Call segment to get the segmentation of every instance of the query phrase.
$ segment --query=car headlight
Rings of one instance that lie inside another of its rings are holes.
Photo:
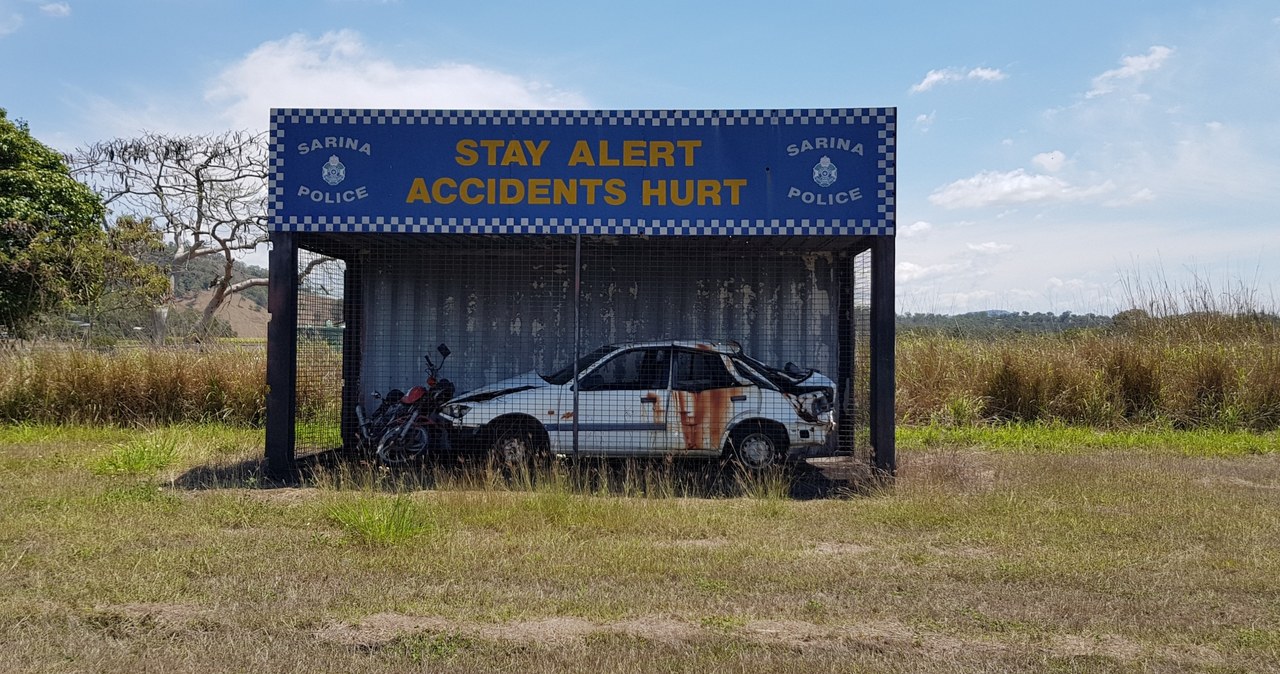
[[[471,408],[469,405],[455,403],[446,405],[442,409],[442,413],[447,416],[457,419],[462,419]]]

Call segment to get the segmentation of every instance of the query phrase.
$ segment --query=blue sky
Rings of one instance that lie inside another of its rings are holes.
[[[190,132],[266,127],[269,107],[526,108],[777,108],[893,106],[898,107],[898,310],[952,313],[988,309],[1111,313],[1150,295],[1212,295],[1221,307],[1241,298],[1274,310],[1280,294],[1280,2],[876,2],[495,2],[152,0],[0,0],[0,106],[29,123],[36,137],[60,149],[148,130]]]

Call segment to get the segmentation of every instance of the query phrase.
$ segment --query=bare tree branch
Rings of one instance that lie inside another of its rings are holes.
[[[224,257],[223,274],[213,285],[214,293],[203,312],[196,333],[206,332],[212,323],[214,313],[229,295],[262,283],[231,282],[236,256],[267,242],[266,213],[267,135],[235,131],[218,134],[177,136],[148,132],[137,138],[113,140],[85,147],[71,156],[73,175],[95,187],[113,214],[150,218],[174,247],[171,269],[199,257],[218,255]]]

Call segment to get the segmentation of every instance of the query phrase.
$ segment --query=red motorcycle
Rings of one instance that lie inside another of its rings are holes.
[[[448,379],[440,378],[439,373],[451,350],[443,343],[436,348],[442,358],[437,365],[428,355],[424,355],[428,377],[425,386],[417,385],[404,394],[379,440],[376,449],[376,456],[382,463],[390,465],[401,465],[424,458],[433,452],[445,452],[449,451],[448,425],[440,416],[440,410],[455,394],[454,384]]]

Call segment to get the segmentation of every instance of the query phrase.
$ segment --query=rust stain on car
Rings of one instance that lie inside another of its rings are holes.
[[[646,404],[651,405],[653,413],[653,423],[657,424],[666,425],[665,416],[665,412],[662,402],[662,397],[659,393],[650,391],[643,396]]]
[[[744,395],[745,387],[731,387],[696,392],[684,391],[672,391],[680,418],[681,428],[686,449],[715,449],[724,433],[728,422],[732,416],[733,397]]]
[[[568,411],[561,415],[561,420],[569,420],[573,419],[574,415],[574,411]]]

